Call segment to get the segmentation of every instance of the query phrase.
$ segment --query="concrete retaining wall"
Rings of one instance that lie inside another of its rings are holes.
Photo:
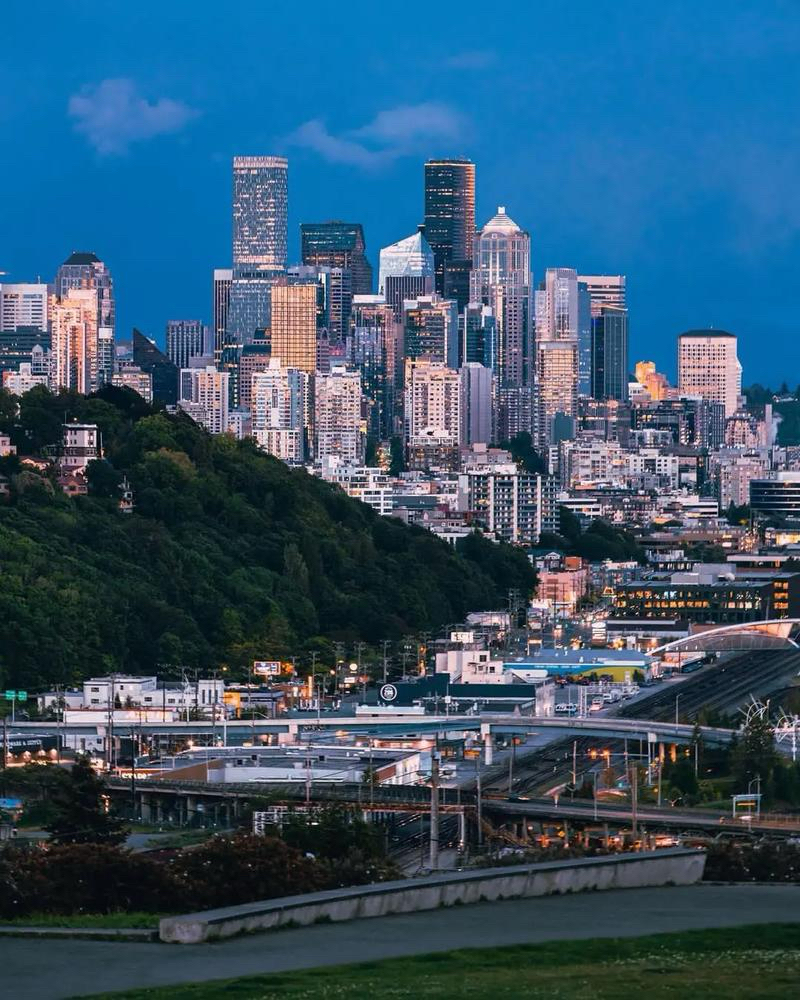
[[[676,848],[657,851],[487,869],[480,869],[281,898],[161,919],[159,933],[162,941],[189,944],[287,925],[307,925],[322,921],[340,921],[433,909],[444,906],[512,898],[543,896],[589,890],[694,884],[702,878],[706,855],[702,850]]]

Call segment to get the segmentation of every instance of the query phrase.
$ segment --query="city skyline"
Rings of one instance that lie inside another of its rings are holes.
[[[484,220],[499,203],[532,235],[534,279],[548,267],[573,267],[581,273],[622,273],[628,275],[633,359],[651,346],[659,369],[675,374],[674,338],[681,330],[711,326],[738,332],[747,380],[781,382],[782,367],[758,346],[767,337],[790,350],[794,331],[790,286],[799,250],[790,184],[798,152],[783,96],[798,78],[792,55],[800,20],[788,7],[763,17],[757,5],[740,5],[734,15],[677,4],[663,12],[645,12],[623,2],[606,11],[586,6],[560,16],[570,44],[538,49],[528,60],[529,37],[547,38],[553,14],[525,11],[519,38],[485,42],[479,13],[465,11],[440,40],[445,12],[427,12],[431,32],[412,47],[399,40],[365,61],[359,93],[348,103],[331,99],[332,62],[346,39],[356,52],[368,41],[357,17],[340,26],[327,16],[307,24],[302,44],[320,55],[298,89],[295,68],[300,42],[292,42],[289,11],[270,12],[270,29],[288,39],[284,50],[265,67],[258,43],[267,13],[233,11],[212,26],[207,10],[193,8],[195,31],[175,47],[186,13],[180,3],[155,18],[111,4],[117,15],[97,27],[103,43],[89,46],[89,8],[54,13],[35,50],[26,52],[25,70],[42,79],[3,111],[3,120],[19,139],[4,176],[16,195],[6,201],[0,265],[15,282],[50,274],[72,249],[93,249],[110,267],[118,284],[118,331],[127,338],[133,325],[157,337],[170,316],[199,316],[210,323],[210,271],[230,264],[229,163],[233,154],[282,154],[290,158],[289,260],[299,260],[299,223],[338,218],[362,222],[373,268],[380,248],[413,231],[424,212],[422,165],[427,158],[469,156],[476,164],[476,216]],[[10,50],[1,72],[11,84],[22,68],[12,40],[25,29],[27,13],[11,11],[4,26]],[[68,70],[55,54],[69,18],[77,55]],[[48,185],[45,165],[54,142],[59,150],[60,184]],[[150,66],[143,70],[139,40],[147,31]],[[757,289],[768,279],[777,291],[766,304]],[[559,100],[559,116],[547,114],[552,99]]]

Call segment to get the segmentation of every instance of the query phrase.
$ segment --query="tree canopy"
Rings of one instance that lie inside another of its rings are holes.
[[[21,397],[18,408],[0,398],[0,431],[10,434],[21,455],[50,454],[60,440],[64,418],[99,424],[106,460],[89,466],[89,496],[67,497],[49,473],[26,468],[11,474],[11,495],[0,503],[0,552],[4,584],[0,590],[0,683],[32,690],[57,683],[70,684],[106,671],[163,672],[171,665],[201,668],[227,664],[233,676],[251,661],[300,654],[325,642],[394,639],[462,620],[468,611],[503,606],[509,587],[530,595],[536,576],[523,551],[472,534],[456,549],[424,530],[381,516],[332,485],[266,455],[251,441],[209,435],[184,414],[171,415],[149,406],[134,392],[109,387],[89,398],[66,392],[54,395],[39,387]],[[114,483],[126,475],[134,493],[135,511],[120,513]]]

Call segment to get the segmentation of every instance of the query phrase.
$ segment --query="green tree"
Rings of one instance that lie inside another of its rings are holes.
[[[406,469],[405,456],[402,438],[398,436],[393,436],[390,441],[390,466],[389,471],[391,476],[397,476]]]
[[[778,759],[774,738],[774,730],[765,712],[752,714],[741,733],[741,737],[732,755],[731,766],[738,791],[747,793],[749,784],[756,778],[761,778],[762,788],[767,787]]]
[[[523,432],[511,439],[501,442],[500,448],[510,451],[514,460],[530,473],[547,474],[547,465],[543,458],[534,449],[531,433]]]
[[[88,757],[79,757],[71,769],[68,782],[55,789],[52,798],[52,819],[46,828],[55,844],[99,844],[112,845],[121,843],[126,835],[121,822],[107,811],[102,780],[95,774]]]

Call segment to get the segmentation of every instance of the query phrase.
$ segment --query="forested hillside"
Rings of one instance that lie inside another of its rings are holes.
[[[180,667],[209,669],[224,664],[235,677],[252,659],[325,652],[333,641],[377,643],[460,621],[469,610],[503,607],[510,587],[530,594],[535,574],[523,552],[472,535],[455,550],[429,533],[380,516],[336,488],[259,452],[254,443],[210,436],[187,417],[159,413],[130,391],[107,388],[99,396],[52,395],[39,387],[16,401],[0,395],[0,432],[9,433],[20,454],[0,460],[0,472],[10,480],[11,492],[0,504],[0,685],[29,688],[75,682],[96,672],[114,670],[173,672]],[[69,498],[59,489],[52,469],[36,472],[19,464],[20,455],[45,454],[60,440],[64,416],[100,424],[107,461],[90,465],[90,496]],[[135,512],[120,513],[116,493],[123,472],[134,490]]]

